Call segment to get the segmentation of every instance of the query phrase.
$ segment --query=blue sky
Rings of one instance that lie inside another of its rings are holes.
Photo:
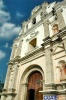
[[[31,11],[34,7],[43,3],[45,1],[43,0],[0,0],[0,77],[2,81],[5,79],[7,68],[11,52],[11,48],[13,43],[14,38],[16,38],[18,36],[19,32],[21,29],[22,22],[28,19],[30,15]],[[54,0],[51,0],[47,2],[51,2]]]

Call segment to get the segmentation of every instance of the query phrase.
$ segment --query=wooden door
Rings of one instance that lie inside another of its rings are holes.
[[[38,92],[42,90],[43,90],[41,86],[40,88],[37,89],[36,94],[36,100],[43,100],[43,96],[42,93]]]
[[[39,92],[42,88],[41,79],[42,81],[42,76],[40,72],[36,71],[37,72],[33,72],[30,76],[28,82],[28,100],[42,100],[43,98],[42,94]]]

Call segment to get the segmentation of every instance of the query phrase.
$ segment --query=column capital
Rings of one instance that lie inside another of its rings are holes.
[[[45,24],[48,24],[49,26],[49,20],[45,19],[47,20],[43,20],[42,24],[43,22],[43,26],[45,26]]]
[[[41,45],[45,47],[47,46],[50,47],[52,42],[51,36],[50,38],[49,36],[47,37],[44,39],[43,38],[44,43]]]

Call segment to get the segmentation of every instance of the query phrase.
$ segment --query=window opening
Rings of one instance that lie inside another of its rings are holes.
[[[41,12],[40,14],[42,17],[43,13],[43,12]]]
[[[36,24],[36,18],[33,18],[32,24]]]
[[[26,26],[26,30],[28,30],[28,23]]]
[[[29,42],[28,52],[29,51],[30,51],[34,49],[35,49],[36,45],[36,38],[32,40]]]

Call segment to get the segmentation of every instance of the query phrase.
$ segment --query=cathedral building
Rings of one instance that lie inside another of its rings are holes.
[[[9,63],[5,82],[2,94],[1,95],[1,100],[66,100],[66,0],[61,1],[63,2],[51,2],[53,3],[44,2],[44,3],[40,5],[35,7],[31,12],[31,14],[27,21],[24,21],[22,24],[22,28],[19,34],[19,35],[14,41],[11,54]]]

